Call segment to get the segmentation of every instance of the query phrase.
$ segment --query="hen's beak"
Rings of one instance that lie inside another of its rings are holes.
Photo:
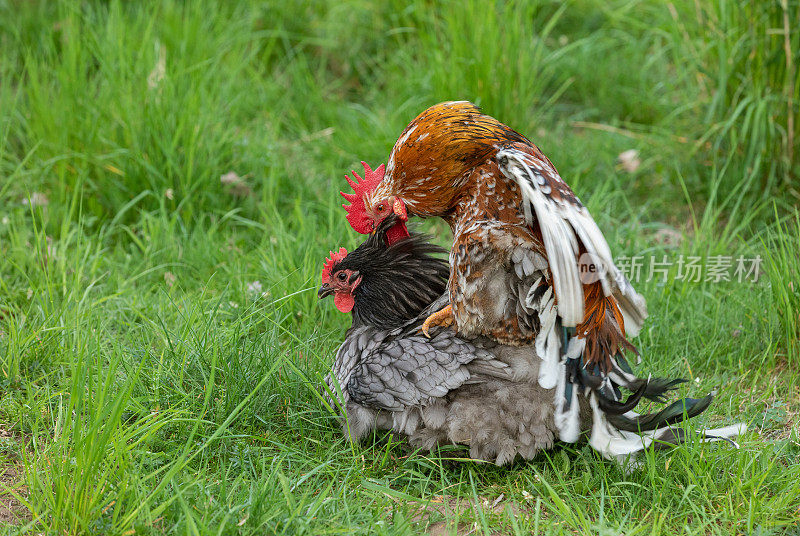
[[[321,299],[326,297],[334,293],[334,289],[327,283],[325,283],[319,288],[318,293],[318,298]]]

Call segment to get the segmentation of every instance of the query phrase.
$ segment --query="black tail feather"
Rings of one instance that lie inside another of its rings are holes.
[[[667,395],[669,392],[675,390],[679,385],[687,382],[688,380],[680,378],[671,380],[667,378],[653,378],[649,379],[638,378],[622,386],[634,391],[638,390],[642,384],[646,384],[647,387],[644,393],[644,397],[655,402],[662,403],[666,403],[669,399]]]
[[[633,432],[649,431],[659,427],[678,423],[686,419],[695,417],[707,409],[713,400],[713,395],[709,394],[705,397],[699,399],[687,398],[678,400],[658,412],[630,418],[620,415],[609,414],[607,418],[609,423],[622,430]]]
[[[618,402],[605,396],[598,390],[598,401],[600,409],[606,413],[612,415],[621,415],[635,408],[647,390],[647,383],[645,382],[640,386],[638,390],[631,394],[625,402]]]
[[[565,391],[566,407],[569,408],[573,389],[577,388],[579,393],[593,392],[596,396],[599,408],[605,415],[607,422],[620,430],[639,433],[667,427],[658,433],[655,439],[668,444],[677,444],[686,440],[684,430],[668,427],[701,414],[709,407],[713,399],[713,394],[699,399],[687,398],[676,400],[658,412],[630,417],[623,415],[635,408],[643,397],[654,402],[664,404],[669,401],[669,394],[688,380],[681,378],[674,379],[664,378],[641,378],[634,375],[630,366],[620,351],[612,360],[612,369],[610,373],[603,372],[599,366],[586,367],[582,354],[579,358],[566,358],[565,363],[566,374]],[[574,328],[563,328],[563,342],[565,349],[574,332]],[[622,400],[621,387],[631,391],[627,400]]]
[[[746,426],[720,428],[715,430],[699,430],[692,432],[671,426],[703,413],[710,405],[714,398],[713,394],[700,398],[683,398],[670,403],[671,393],[688,379],[642,378],[634,374],[629,364],[620,351],[610,359],[610,369],[586,364],[583,353],[583,347],[578,348],[579,355],[573,345],[575,328],[562,327],[562,348],[563,400],[557,398],[557,415],[567,424],[558,424],[562,440],[573,442],[577,439],[572,418],[577,420],[577,412],[570,413],[570,407],[575,392],[588,398],[592,407],[593,420],[590,444],[606,457],[619,460],[652,445],[656,448],[664,448],[682,443],[696,434],[704,441],[726,440],[735,445],[727,436],[739,434]],[[659,411],[647,414],[639,415],[632,411],[644,397],[658,404],[669,404]],[[630,391],[628,398],[623,400],[622,388]],[[639,434],[642,443],[637,442],[631,434]]]

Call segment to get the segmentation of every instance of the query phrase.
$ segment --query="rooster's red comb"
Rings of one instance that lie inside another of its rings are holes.
[[[343,197],[352,204],[342,204],[347,212],[347,219],[353,229],[359,233],[363,234],[367,234],[371,232],[373,223],[366,211],[366,207],[364,201],[364,196],[374,191],[383,178],[385,166],[382,163],[378,168],[373,171],[366,162],[361,161],[364,168],[364,176],[363,180],[355,171],[352,171],[355,181],[346,175],[346,179],[355,192],[351,194],[340,192]]]
[[[330,280],[331,272],[332,268],[339,262],[347,256],[348,252],[344,247],[341,247],[338,252],[335,253],[332,251],[329,252],[330,257],[326,259],[322,272],[322,283],[324,284]]]

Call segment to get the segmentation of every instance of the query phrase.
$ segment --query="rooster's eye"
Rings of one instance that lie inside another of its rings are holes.
[[[378,212],[382,212],[385,210],[385,206],[383,203],[379,203],[376,208]]]
[[[343,272],[339,272],[337,275],[338,280],[344,282],[346,279],[346,274]]]

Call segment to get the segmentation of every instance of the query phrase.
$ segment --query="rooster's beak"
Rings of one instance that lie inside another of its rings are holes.
[[[321,299],[326,297],[334,293],[334,289],[327,283],[325,283],[319,288],[318,293],[318,298]]]

